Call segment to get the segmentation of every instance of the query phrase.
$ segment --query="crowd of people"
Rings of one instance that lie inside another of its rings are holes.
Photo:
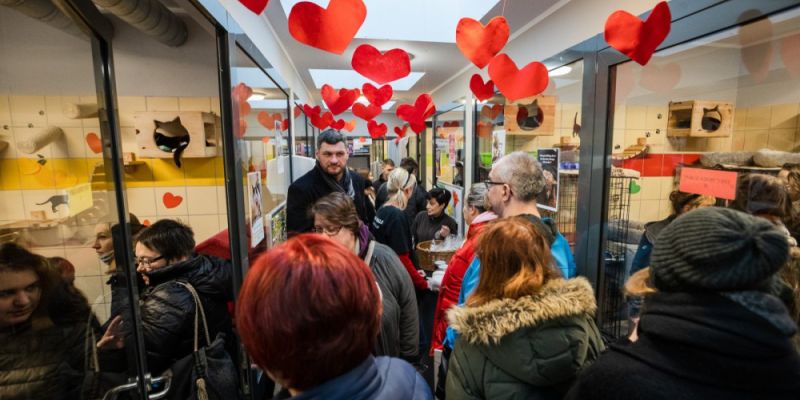
[[[63,399],[96,398],[129,375],[130,359],[140,340],[150,374],[172,376],[173,384],[166,398],[237,398],[242,360],[239,344],[263,375],[253,383],[275,382],[276,390],[265,390],[262,398],[323,399],[729,399],[797,399],[800,394],[798,238],[800,168],[788,165],[777,177],[752,173],[739,178],[736,199],[728,203],[712,197],[674,191],[670,196],[672,215],[645,227],[626,287],[634,327],[629,335],[610,343],[598,330],[596,296],[591,282],[578,275],[570,246],[553,221],[540,215],[535,201],[547,182],[540,164],[528,153],[516,152],[497,158],[486,181],[471,185],[462,204],[467,238],[451,258],[439,286],[418,262],[417,244],[458,234],[458,223],[444,212],[453,199],[447,190],[421,188],[416,161],[386,162],[374,183],[349,169],[345,136],[330,130],[320,134],[316,167],[289,186],[286,224],[291,238],[254,259],[234,300],[231,262],[198,252],[191,227],[167,218],[144,228],[133,215],[128,224],[98,224],[94,249],[107,271],[111,306],[108,320],[98,322],[86,298],[73,286],[74,270],[65,260],[47,259],[11,242],[0,246],[0,399]],[[119,266],[131,259],[136,266],[135,277]],[[441,350],[441,363],[435,372],[431,359]]]

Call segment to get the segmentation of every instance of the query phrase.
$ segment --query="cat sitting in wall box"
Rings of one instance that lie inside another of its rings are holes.
[[[171,121],[165,122],[154,120],[155,128],[153,135],[154,141],[156,145],[161,151],[173,153],[173,158],[177,167],[181,168],[181,159],[183,152],[189,144],[190,140],[190,135],[187,129],[181,123],[180,117],[177,117]]]

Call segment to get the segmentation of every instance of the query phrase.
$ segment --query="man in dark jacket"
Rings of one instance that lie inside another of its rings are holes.
[[[365,194],[366,182],[361,176],[347,169],[348,152],[344,135],[336,131],[328,129],[320,134],[316,154],[317,163],[313,169],[290,185],[287,198],[287,210],[286,229],[289,236],[301,233],[310,232],[313,227],[313,217],[308,214],[310,207],[320,198],[332,192],[337,191],[346,193],[354,200],[359,217],[366,225],[370,224],[375,214],[375,210]]]

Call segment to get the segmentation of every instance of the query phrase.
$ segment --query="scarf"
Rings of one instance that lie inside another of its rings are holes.
[[[345,166],[342,181],[338,183],[333,176],[324,171],[318,161],[315,163],[315,168],[322,177],[326,185],[333,191],[343,192],[354,199],[355,197],[355,192],[349,170]]]

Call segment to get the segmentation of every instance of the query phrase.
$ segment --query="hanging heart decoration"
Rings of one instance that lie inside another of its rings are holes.
[[[488,99],[494,96],[494,84],[492,80],[488,80],[485,84],[480,74],[474,74],[470,80],[470,88],[473,94],[478,101],[483,101]]]
[[[273,130],[275,127],[275,121],[272,115],[271,115],[265,111],[262,111],[257,114],[257,119],[260,124],[268,130]]]
[[[434,114],[436,110],[435,105],[430,95],[426,93],[422,93],[416,100],[414,105],[406,104],[402,104],[397,107],[396,114],[401,120],[408,122],[412,130],[413,131],[418,134],[425,129],[425,120]]]
[[[239,103],[239,114],[244,116],[249,115],[252,109],[251,105],[247,102],[243,102]]]
[[[396,144],[394,145],[399,145],[401,138],[395,138],[394,142]]]
[[[344,129],[349,132],[351,132],[355,129],[357,121],[354,118],[353,120],[347,121],[345,124]]]
[[[298,41],[309,46],[336,54],[342,54],[346,49],[360,28],[366,18],[367,12],[366,6],[362,0],[330,0],[327,10],[306,0],[293,6],[288,17],[288,25],[289,33]]]
[[[409,127],[408,125],[404,125],[401,127],[394,127],[394,132],[397,134],[398,138],[403,138],[406,134]]]
[[[324,84],[320,92],[323,100],[333,115],[338,115],[350,108],[360,95],[359,89],[352,89],[352,90],[344,88],[339,89],[338,91],[328,84]]]
[[[174,195],[170,192],[166,192],[162,197],[162,201],[165,207],[169,209],[175,208],[179,206],[183,201],[183,197],[179,195]]]
[[[312,107],[306,104],[304,105],[303,106],[303,111],[306,115],[306,116],[310,118],[314,115],[315,115],[319,116],[321,112],[321,108],[320,106],[316,106]]]
[[[489,104],[491,105],[486,105],[481,108],[481,119],[485,119],[489,122],[494,122],[503,110],[503,105],[499,104]]]
[[[98,154],[102,152],[102,142],[100,138],[97,134],[93,132],[89,132],[86,136],[86,141],[88,146],[93,153]]]
[[[671,14],[667,1],[662,1],[655,6],[646,21],[642,21],[636,16],[621,10],[616,11],[609,16],[605,23],[604,36],[606,41],[609,45],[643,66],[647,64],[658,46],[665,40],[671,30]]]
[[[393,94],[393,90],[392,86],[388,85],[384,85],[378,88],[369,83],[365,83],[362,87],[362,92],[364,96],[369,102],[369,103],[379,107],[383,106],[386,103],[390,100]]]
[[[299,117],[302,111],[300,107],[298,106],[294,106],[293,109],[293,115],[295,119]]]
[[[505,97],[510,101],[516,100],[537,95],[546,89],[548,84],[549,78],[547,69],[542,63],[534,61],[519,70],[511,58],[505,54],[500,54],[493,59],[489,65],[488,72],[495,84]]]
[[[323,130],[330,126],[333,122],[333,118],[334,118],[332,113],[328,111],[321,115],[317,114],[310,117],[312,125],[318,128],[318,129]]]
[[[377,139],[382,137],[386,135],[388,128],[385,123],[378,123],[373,120],[369,120],[367,124],[369,134],[373,139]]]
[[[351,65],[354,70],[363,76],[379,84],[383,84],[406,77],[410,74],[410,60],[408,55],[403,49],[392,49],[382,54],[379,50],[368,44],[362,44],[355,49],[351,62]]]
[[[484,138],[491,137],[492,135],[494,124],[491,122],[479,121],[477,124],[477,132],[479,137]]]
[[[232,95],[233,99],[239,103],[239,104],[246,103],[250,96],[252,96],[253,92],[252,88],[243,83],[238,83],[232,90]]]
[[[281,131],[287,131],[289,127],[289,119],[284,119],[281,123]]]
[[[343,119],[338,119],[340,120],[335,121],[330,124],[330,127],[334,129],[339,131],[343,129],[345,127],[346,123]]]
[[[374,119],[382,111],[381,107],[371,104],[366,106],[361,103],[355,103],[352,108],[352,113],[356,116],[366,121]]]
[[[239,0],[239,2],[256,15],[260,15],[264,10],[267,6],[270,0]]]
[[[240,117],[239,120],[239,128],[237,137],[241,139],[242,138],[244,137],[248,127],[246,120],[244,117]]]
[[[508,41],[510,30],[506,17],[498,16],[491,19],[485,27],[478,21],[474,19],[465,17],[460,20],[456,28],[456,44],[463,55],[479,68],[484,68],[491,61],[493,57],[499,53]]]

